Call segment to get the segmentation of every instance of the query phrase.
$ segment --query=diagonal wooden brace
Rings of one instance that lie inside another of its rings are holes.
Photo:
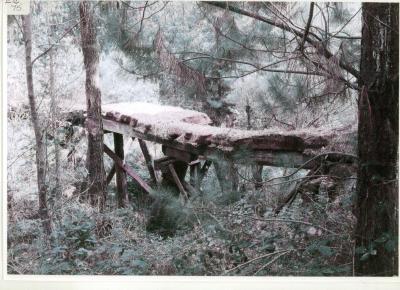
[[[138,141],[142,152],[145,159],[148,170],[151,178],[152,182],[156,184],[157,183],[157,179],[155,173],[152,163],[152,160],[151,155],[150,155],[146,144],[143,140],[138,138]]]
[[[115,164],[125,171],[128,175],[134,179],[146,192],[152,195],[153,194],[153,190],[136,172],[131,168],[125,164],[123,162],[108,146],[104,144],[104,151],[108,156],[114,160]]]

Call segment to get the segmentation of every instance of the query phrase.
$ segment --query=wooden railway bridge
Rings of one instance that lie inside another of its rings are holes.
[[[104,152],[113,159],[114,165],[107,176],[107,184],[116,176],[118,200],[127,194],[126,175],[130,175],[147,193],[152,194],[153,188],[124,162],[123,137],[137,139],[147,164],[152,183],[157,185],[161,182],[155,173],[158,169],[162,172],[163,182],[174,184],[186,199],[190,193],[200,192],[200,185],[209,167],[213,162],[222,191],[230,191],[235,190],[236,183],[234,164],[263,165],[282,167],[311,169],[315,167],[319,161],[315,157],[319,155],[323,148],[329,147],[330,143],[337,133],[316,130],[310,131],[305,130],[293,131],[263,130],[252,131],[211,126],[212,121],[206,114],[199,112],[178,107],[166,106],[144,103],[116,103],[102,106],[103,126],[105,133],[113,133],[114,139],[114,151],[104,144]],[[153,160],[147,148],[146,141],[161,144],[165,157]],[[324,161],[328,158],[332,161],[353,162],[352,155],[330,153],[325,155]],[[189,168],[190,182],[185,182],[185,176]]]

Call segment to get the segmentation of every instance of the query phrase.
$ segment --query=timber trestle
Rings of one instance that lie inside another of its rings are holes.
[[[127,176],[131,177],[148,194],[153,195],[154,188],[161,184],[168,184],[177,187],[182,195],[186,200],[190,195],[201,193],[201,184],[211,164],[213,164],[222,192],[236,191],[238,186],[237,171],[237,165],[250,165],[254,167],[254,179],[260,183],[262,166],[271,166],[310,169],[314,168],[319,160],[314,158],[332,144],[337,136],[345,134],[343,130],[334,131],[302,130],[283,131],[275,130],[244,130],[211,126],[211,120],[206,114],[191,110],[175,107],[144,103],[119,103],[102,106],[102,112],[104,133],[113,133],[114,141],[114,152],[104,143],[104,151],[115,163],[105,179],[108,185],[116,174],[117,198],[118,206],[125,206],[128,201]],[[144,157],[149,174],[151,186],[124,162],[124,137],[137,140]],[[152,142],[162,145],[162,151],[165,156],[154,161],[148,150],[146,142]],[[346,154],[329,154],[330,159],[335,160],[339,159],[347,163],[354,163],[354,158],[348,154],[348,160],[343,159]],[[188,170],[190,175],[189,183],[184,179]],[[155,173],[161,171],[161,177]]]

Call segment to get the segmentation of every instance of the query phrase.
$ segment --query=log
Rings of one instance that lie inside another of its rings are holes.
[[[129,166],[125,165],[121,159],[106,145],[104,143],[104,152],[113,159],[116,164],[121,168],[139,184],[148,194],[153,195],[153,191],[151,187],[132,169]]]

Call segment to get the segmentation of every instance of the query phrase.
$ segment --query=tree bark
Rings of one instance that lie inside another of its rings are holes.
[[[363,3],[362,9],[363,13],[360,75],[359,83],[362,88],[359,97],[359,112],[358,145],[359,164],[357,186],[357,192],[358,196],[356,212],[358,219],[356,229],[356,249],[358,253],[355,265],[356,275],[390,276],[398,274],[398,183],[397,179],[398,145],[398,106],[399,96],[398,57],[399,41],[398,34],[399,28],[397,3]]]
[[[103,161],[103,128],[101,114],[101,94],[98,83],[99,79],[99,73],[98,69],[99,59],[99,55],[97,46],[95,26],[93,22],[92,5],[89,1],[81,1],[79,6],[80,16],[80,20],[81,42],[84,60],[84,64],[86,72],[86,86],[85,84],[86,93],[87,113],[86,126],[88,133],[88,147],[86,164],[88,169],[88,195],[90,202],[93,206],[98,206],[101,211],[104,207],[106,195],[105,186],[105,171]]]
[[[31,14],[26,16],[22,16],[22,23],[25,46],[26,66],[26,73],[28,96],[32,123],[35,135],[36,149],[37,184],[38,185],[39,201],[39,215],[41,219],[44,230],[47,235],[50,235],[51,231],[51,224],[48,210],[47,203],[46,164],[46,149],[45,136],[43,133],[36,106],[36,102],[34,94],[32,59],[31,55],[32,53],[32,35]]]

